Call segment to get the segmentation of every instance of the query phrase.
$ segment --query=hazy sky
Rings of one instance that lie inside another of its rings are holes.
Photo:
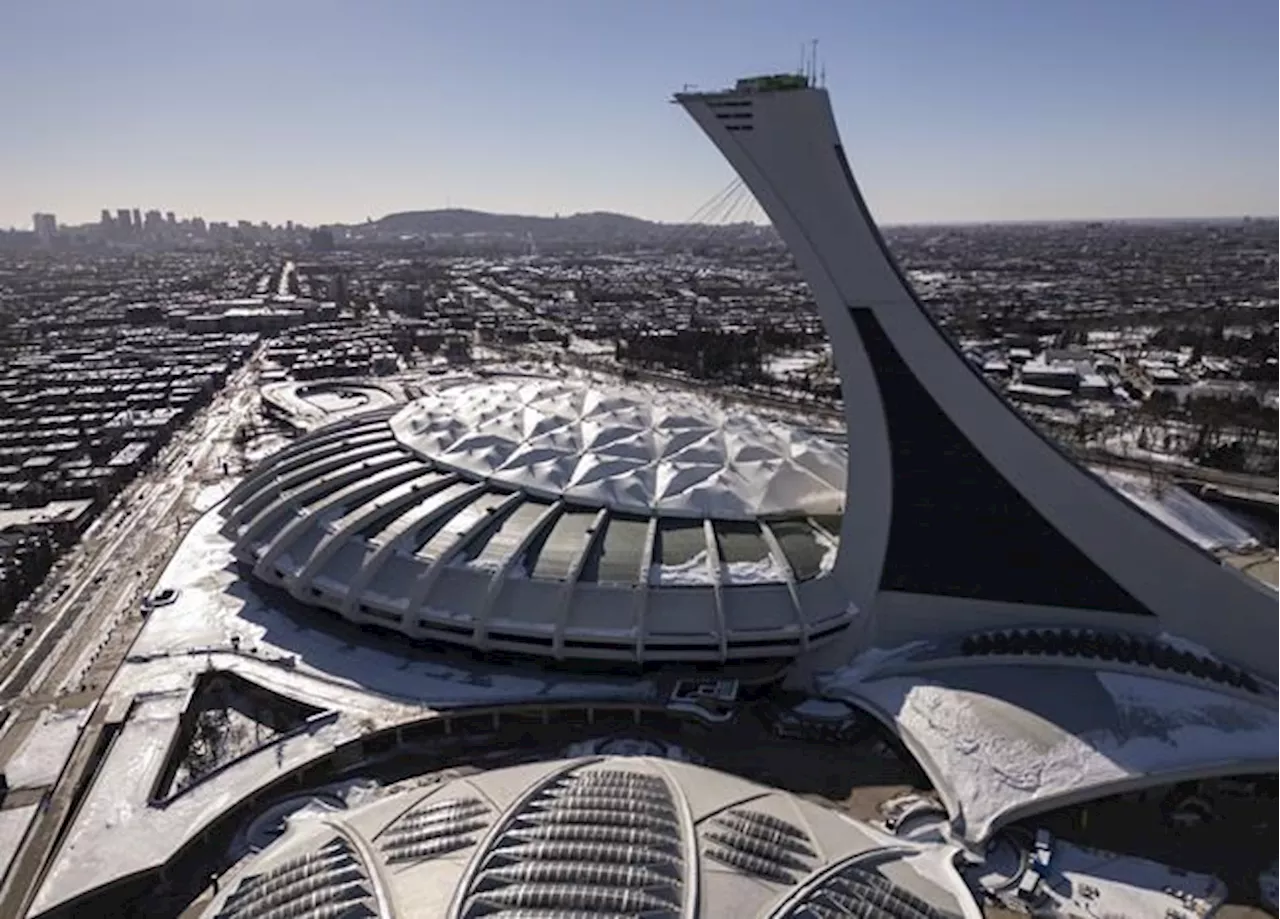
[[[1277,0],[386,0],[64,0],[57,2],[0,1],[0,226],[29,226],[33,210],[53,210],[63,222],[95,221],[101,207],[152,207],[216,219],[354,221],[398,210],[456,207],[539,214],[610,209],[662,220],[686,220],[733,176],[687,115],[665,100],[685,83],[715,88],[743,75],[797,68],[801,43],[816,37],[845,143],[872,209],[884,222],[1271,214],[1277,211]]]

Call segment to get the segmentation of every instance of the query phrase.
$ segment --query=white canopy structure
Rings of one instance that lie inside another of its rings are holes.
[[[519,377],[444,387],[422,398],[391,422],[401,442],[440,465],[492,483],[513,486],[529,494],[637,514],[727,520],[752,520],[760,517],[842,513],[846,471],[844,448],[799,429],[744,412],[732,413],[693,393],[620,385],[584,386],[580,381]]]

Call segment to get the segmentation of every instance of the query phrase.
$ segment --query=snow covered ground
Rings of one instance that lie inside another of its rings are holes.
[[[427,658],[406,658],[308,625],[306,617],[295,619],[255,593],[232,565],[228,541],[217,532],[222,521],[216,510],[205,514],[187,535],[156,585],[178,590],[177,600],[152,612],[108,690],[108,696],[136,703],[83,803],[68,844],[60,854],[38,896],[36,907],[41,911],[121,874],[157,864],[234,801],[368,731],[430,717],[433,711],[460,705],[548,700],[657,700],[657,685],[647,679],[572,676]],[[269,690],[336,713],[306,729],[235,760],[159,809],[148,804],[148,792],[160,771],[196,676],[210,668],[232,671]],[[41,747],[23,752],[33,762],[26,775],[41,777],[56,754],[44,749],[58,733],[43,731]]]
[[[81,727],[88,713],[82,709],[63,711],[48,709],[43,713],[17,753],[11,758],[5,771],[5,777],[10,788],[36,788],[53,784],[75,745]]]
[[[1211,875],[1182,872],[1150,860],[1080,847],[1059,840],[1054,842],[1050,881],[1045,887],[1051,906],[1043,911],[1049,915],[1065,917],[1088,916],[1209,916],[1225,899],[1226,887]],[[1051,883],[1058,878],[1066,883]]]
[[[765,363],[765,372],[776,379],[784,379],[792,374],[801,374],[814,368],[824,360],[825,354],[821,351],[804,351],[795,353],[770,356]]]
[[[1132,459],[1139,459],[1170,467],[1186,467],[1192,465],[1185,457],[1173,453],[1154,450],[1139,446],[1139,430],[1129,429],[1102,439],[1100,446],[1112,453]]]
[[[245,459],[251,468],[269,458],[293,442],[293,439],[282,434],[272,433],[257,437],[245,452]]]
[[[194,510],[199,513],[203,513],[223,501],[240,481],[239,477],[231,477],[201,488],[191,503]]]
[[[0,878],[6,873],[28,828],[37,810],[38,804],[31,804],[25,806],[0,810]]]
[[[1154,485],[1146,476],[1107,469],[1095,469],[1096,474],[1129,500],[1185,538],[1207,550],[1226,549],[1240,551],[1257,547],[1257,542],[1248,532],[1217,509],[1173,484]]]
[[[252,589],[232,564],[229,541],[218,532],[222,520],[215,510],[202,517],[189,532],[155,586],[179,591],[175,602],[153,611],[121,669],[112,690],[138,692],[181,687],[210,662],[244,672],[245,677],[326,709],[378,711],[391,715],[407,706],[449,707],[454,705],[527,700],[538,698],[651,698],[657,690],[649,680],[596,679],[498,667],[466,666],[450,661],[402,657],[366,644],[356,644],[279,610]],[[238,647],[232,648],[232,635],[238,639]]]
[[[588,339],[571,336],[568,349],[571,353],[612,358],[616,350],[616,343],[610,339]]]
[[[258,754],[242,758],[162,808],[149,806],[148,793],[163,765],[185,702],[184,693],[172,693],[141,698],[116,738],[78,812],[72,832],[54,862],[36,898],[32,912],[39,913],[114,878],[158,864],[235,801],[272,781],[282,772],[294,769],[361,733],[357,718],[343,719],[294,736]]]

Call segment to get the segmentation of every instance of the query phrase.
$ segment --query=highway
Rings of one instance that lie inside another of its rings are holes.
[[[143,625],[140,605],[197,513],[194,504],[204,486],[223,478],[223,466],[235,453],[235,432],[256,413],[260,351],[232,376],[217,397],[184,428],[158,456],[151,469],[124,490],[77,547],[33,612],[33,631],[22,649],[0,665],[0,703],[8,715],[0,741],[0,764],[6,765],[29,735],[41,711],[50,706],[87,711],[85,721],[70,756],[53,785],[42,792],[44,799],[0,888],[0,917],[22,917],[37,893],[52,855],[73,817],[83,790],[100,758],[100,740],[109,709],[102,695]]]

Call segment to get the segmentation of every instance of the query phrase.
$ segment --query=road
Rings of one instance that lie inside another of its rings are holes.
[[[282,299],[293,296],[293,288],[296,283],[296,266],[294,262],[290,260],[285,262],[281,269],[277,285],[276,296]]]
[[[53,786],[44,790],[46,804],[38,811],[0,888],[0,917],[23,916],[38,890],[49,861],[72,818],[83,788],[93,775],[107,713],[103,693],[143,625],[139,607],[196,514],[194,503],[204,486],[223,477],[223,465],[236,453],[235,433],[256,411],[260,352],[230,378],[218,396],[182,430],[160,454],[150,470],[124,490],[74,552],[33,619],[34,630],[20,654],[13,654],[0,671],[0,701],[8,715],[0,742],[0,764],[5,765],[25,741],[44,707],[87,709],[87,719],[69,759]]]

